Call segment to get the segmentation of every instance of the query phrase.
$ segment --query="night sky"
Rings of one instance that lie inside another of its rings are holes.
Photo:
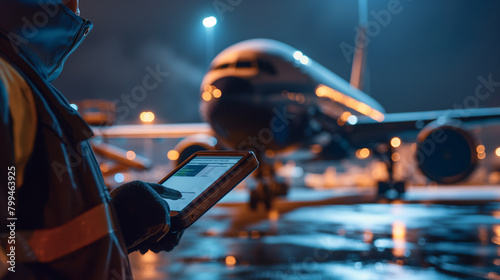
[[[157,68],[169,74],[156,89],[149,91],[145,99],[141,101],[121,123],[138,123],[139,112],[146,110],[155,111],[158,123],[193,122],[201,121],[198,112],[200,84],[208,65],[206,31],[201,22],[204,17],[213,15],[220,19],[214,30],[215,43],[213,56],[227,47],[242,40],[261,37],[282,41],[296,48],[345,79],[349,81],[351,65],[340,46],[353,45],[358,18],[358,2],[353,0],[288,1],[237,0],[195,1],[81,0],[81,16],[92,20],[95,26],[93,31],[68,61],[62,74],[54,83],[70,101],[91,98],[118,100],[124,94],[129,94],[134,87],[142,84],[143,77],[148,74],[146,67]],[[494,0],[473,1],[469,0],[401,0],[398,13],[385,22],[378,21],[373,14],[388,9],[388,3],[395,0],[368,0],[369,20],[380,28],[373,28],[368,45],[368,86],[366,91],[383,105],[388,112],[422,111],[452,108],[469,100],[479,83],[478,76],[500,82],[500,1]],[[500,106],[500,85],[488,98],[479,102],[480,107]],[[222,13],[215,8],[225,6],[231,8]]]

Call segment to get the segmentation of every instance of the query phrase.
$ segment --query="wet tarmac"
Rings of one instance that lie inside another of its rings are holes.
[[[180,244],[173,252],[157,254],[149,253],[142,256],[136,253],[130,255],[135,279],[330,279],[500,279],[500,187],[491,187],[481,190],[472,187],[452,189],[410,189],[406,201],[375,202],[370,190],[335,190],[331,191],[293,190],[288,199],[279,200],[272,211],[268,212],[262,208],[252,213],[245,202],[246,192],[234,192],[218,206],[213,209],[186,231]]]

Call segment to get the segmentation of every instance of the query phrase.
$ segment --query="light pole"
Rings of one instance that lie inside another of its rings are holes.
[[[155,118],[155,116],[153,112],[149,111],[145,111],[140,114],[140,119],[143,124],[146,125],[152,124]],[[144,154],[151,160],[152,160],[153,150],[153,140],[154,139],[151,138],[147,139],[143,139],[145,140],[144,145]]]
[[[209,65],[212,58],[214,54],[214,34],[213,27],[217,24],[217,20],[214,16],[210,16],[205,18],[204,17],[203,22],[202,22],[205,28],[206,32],[206,40],[207,40],[206,44],[207,56],[207,65]]]

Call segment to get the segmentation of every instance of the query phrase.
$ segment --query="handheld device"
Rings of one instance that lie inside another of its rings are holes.
[[[249,151],[201,151],[195,153],[171,172],[163,179],[159,183],[166,187],[176,189],[182,193],[182,198],[175,200],[165,199],[168,203],[170,208],[171,224],[171,231],[176,232],[184,230],[192,224],[231,190],[258,167],[258,162],[253,152]]]

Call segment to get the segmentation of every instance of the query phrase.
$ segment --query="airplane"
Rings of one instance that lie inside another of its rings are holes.
[[[351,157],[358,149],[367,148],[386,165],[388,180],[378,183],[378,192],[381,196],[397,193],[400,197],[405,191],[405,181],[395,181],[393,173],[396,162],[392,156],[394,148],[391,142],[395,136],[416,141],[415,159],[419,168],[428,179],[441,184],[453,184],[464,180],[469,177],[478,163],[475,140],[470,130],[476,125],[498,124],[500,117],[500,108],[487,108],[401,113],[386,113],[382,105],[358,88],[362,84],[363,52],[355,56],[351,83],[343,79],[293,47],[271,39],[251,39],[228,47],[214,58],[202,82],[200,90],[201,101],[200,112],[205,123],[200,124],[94,127],[95,135],[104,138],[139,138],[186,137],[174,149],[177,153],[177,162],[180,163],[196,151],[222,149],[253,150],[262,164],[256,172],[257,187],[250,192],[250,206],[255,209],[261,201],[269,209],[275,196],[286,194],[288,187],[276,180],[273,159],[277,154],[289,154],[299,150],[308,150],[312,160],[338,160]]]

